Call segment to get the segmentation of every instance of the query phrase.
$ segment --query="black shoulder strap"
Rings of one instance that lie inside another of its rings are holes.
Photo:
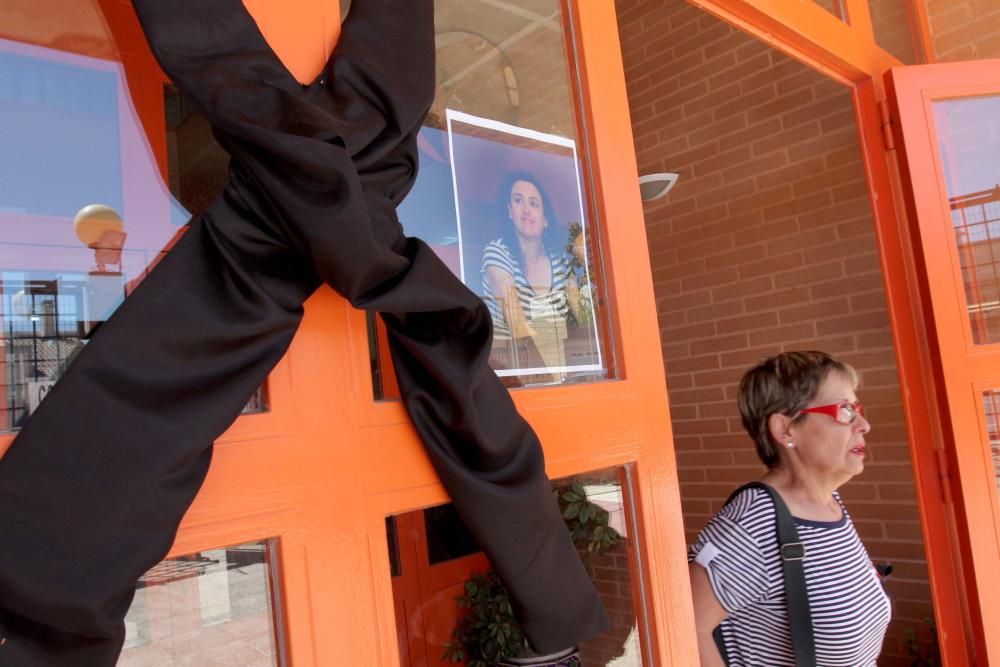
[[[804,546],[800,540],[794,520],[786,505],[774,488],[761,482],[751,482],[742,486],[732,493],[725,503],[727,505],[740,493],[746,489],[755,488],[765,491],[770,497],[775,507],[777,532],[782,562],[791,638],[797,667],[814,667],[816,663],[814,637],[811,614],[805,580],[803,561],[806,556]]]

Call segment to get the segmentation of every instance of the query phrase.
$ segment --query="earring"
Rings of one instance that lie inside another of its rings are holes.
[[[794,447],[794,443],[793,442],[789,442],[787,443],[786,444],[786,448],[792,448]]]

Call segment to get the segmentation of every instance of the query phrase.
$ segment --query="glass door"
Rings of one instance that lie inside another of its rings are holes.
[[[980,664],[1000,663],[1000,635],[983,629],[1000,627],[1000,598],[991,594],[990,585],[1000,573],[1000,60],[896,68],[887,74],[887,85],[901,140],[901,166],[906,178],[915,253],[922,262],[921,289],[927,297],[929,327],[939,374],[945,439],[941,475],[955,501],[973,631]],[[940,502],[936,489],[922,493],[923,503]]]

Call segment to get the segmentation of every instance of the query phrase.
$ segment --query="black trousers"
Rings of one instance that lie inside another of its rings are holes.
[[[114,665],[123,643],[124,619],[139,576],[164,557],[209,467],[213,443],[286,351],[301,318],[303,301],[324,282],[360,308],[379,311],[386,323],[403,401],[445,487],[509,590],[516,615],[536,650],[555,651],[601,632],[607,623],[603,608],[581,564],[551,494],[538,440],[488,366],[492,324],[486,309],[419,240],[404,236],[394,212],[416,175],[415,135],[435,92],[432,0],[354,0],[335,52],[320,77],[308,87],[297,83],[273,54],[239,0],[133,0],[155,56],[180,90],[207,115],[232,158],[227,188],[99,331],[30,419],[0,463],[0,653],[0,665]]]

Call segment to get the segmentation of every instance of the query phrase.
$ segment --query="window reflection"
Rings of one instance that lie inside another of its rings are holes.
[[[402,575],[402,567],[400,554],[398,530],[396,517],[392,516],[385,518],[390,567],[390,573],[393,578]]]
[[[474,539],[459,516],[453,504],[424,509],[424,522],[427,540],[428,561],[430,565],[434,565],[466,556],[474,554],[480,551]]]
[[[176,192],[200,212],[226,179],[226,160],[208,133],[207,123],[189,111],[169,88],[164,99],[143,99],[134,107],[121,58],[102,12],[94,0],[42,0],[29,5],[3,6],[0,28],[0,124],[4,138],[0,161],[0,348],[4,352],[0,362],[0,431],[19,428],[70,364],[75,354],[135,287],[183,229],[191,214],[169,192],[157,158],[167,167]],[[147,83],[163,79],[151,58],[132,57],[128,69],[141,94]],[[243,411],[266,410],[266,393],[261,389]],[[166,104],[167,128],[149,122],[156,117]],[[134,21],[115,21],[137,32],[129,38],[143,40]],[[109,5],[111,11],[131,13],[130,6]],[[135,108],[145,109],[145,127]],[[172,140],[161,142],[165,130]]]
[[[915,31],[911,23],[911,9],[907,0],[868,0],[874,36],[877,44],[898,58],[905,64],[915,64],[923,59],[919,57],[917,44],[914,38]]]
[[[80,348],[86,331],[83,312],[87,296],[86,277],[82,274],[60,274],[49,272],[25,272],[3,271],[2,276],[4,321],[4,345],[7,393],[5,423],[18,429],[44,397]]]
[[[165,86],[164,97],[168,159],[168,178],[171,192],[185,209],[193,215],[201,214],[220,193],[226,181],[228,170],[228,156],[215,139],[209,121],[191,107],[190,103],[172,86]]]
[[[847,16],[847,12],[845,11],[844,0],[813,0],[815,3],[823,8],[839,19],[846,20]]]
[[[606,607],[611,625],[606,633],[580,644],[582,664],[588,667],[649,665],[642,651],[640,636],[642,624],[636,613],[643,607],[632,582],[643,582],[637,549],[637,537],[631,527],[631,467],[625,466],[553,480],[552,489],[581,558]],[[467,604],[457,600],[466,594],[468,582],[476,583],[483,598],[506,595],[455,509],[451,504],[397,515],[387,525],[390,553],[397,540],[397,525],[413,526],[418,550],[410,565],[398,570],[391,556],[397,635],[407,641],[399,643],[401,664],[438,664],[464,614],[469,613]],[[478,655],[475,648],[467,649],[465,658],[469,661]],[[513,623],[512,618],[497,618],[499,624]]]
[[[501,3],[484,0],[441,0],[436,3],[437,95],[419,136],[420,170],[415,186],[398,211],[406,233],[424,239],[461,280],[488,304],[496,327],[491,364],[508,387],[591,381],[609,377],[609,338],[600,257],[584,151],[580,142],[562,4],[556,0],[513,0]],[[548,206],[538,215],[546,224],[545,243],[539,247],[527,233],[518,233],[508,181],[514,174],[529,174],[534,187],[544,194]],[[378,367],[388,362],[376,344],[372,344],[376,396],[394,397],[391,377]]]
[[[274,577],[270,563],[275,548],[272,540],[252,543],[201,552],[163,561],[140,578],[134,601],[126,618],[126,638],[123,652],[118,664],[122,667],[154,665],[240,664],[246,667],[262,667],[280,664],[276,639],[273,581]]]
[[[120,91],[119,71],[109,63],[48,49],[32,48],[5,40],[0,45],[0,121],[4,130],[4,149],[0,154],[0,211],[30,217],[35,226],[56,227],[59,219],[71,218],[85,205],[99,201],[118,211],[123,211],[121,164]]]
[[[935,101],[933,107],[944,179],[947,188],[956,243],[964,282],[968,313],[974,342],[980,344],[1000,343],[1000,163],[996,160],[1000,152],[1000,96]]]
[[[997,501],[1000,502],[1000,390],[995,389],[982,392],[982,402],[986,418],[989,442],[990,456],[993,466],[996,485]]]

